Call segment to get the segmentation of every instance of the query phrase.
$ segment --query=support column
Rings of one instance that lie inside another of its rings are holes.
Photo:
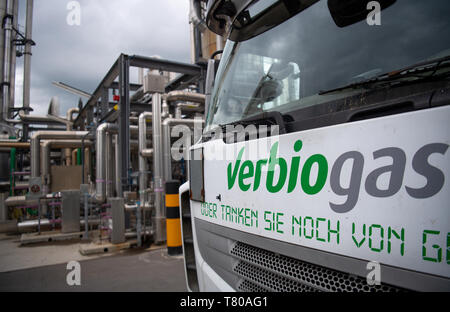
[[[152,98],[153,128],[153,166],[155,201],[155,218],[153,223],[156,231],[155,236],[155,244],[163,244],[166,240],[166,219],[164,198],[165,190],[164,188],[163,173],[162,144],[162,139],[161,134],[162,130],[161,109],[161,94],[155,93]]]
[[[119,156],[120,172],[119,172],[121,180],[121,188],[117,191],[119,197],[123,197],[123,191],[129,191],[130,148],[130,123],[129,119],[130,115],[129,86],[129,60],[127,55],[122,54],[119,59],[119,89],[120,95],[119,118],[119,143],[120,151]]]

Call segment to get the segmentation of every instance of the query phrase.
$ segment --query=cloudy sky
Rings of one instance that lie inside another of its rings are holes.
[[[77,105],[79,97],[71,94],[52,85],[52,81],[60,81],[89,92],[93,92],[112,65],[121,53],[149,56],[158,55],[165,59],[190,63],[190,48],[188,16],[189,0],[79,0],[81,8],[81,26],[69,26],[67,22],[69,0],[39,0],[34,2],[33,40],[38,44],[33,49],[31,84],[31,105],[34,110],[33,114],[46,114],[51,97],[58,96],[61,104],[61,115],[65,115],[66,110]],[[19,58],[17,64],[16,106],[22,106],[23,58]],[[19,22],[23,31],[26,4],[25,0],[20,0]],[[133,70],[131,80],[136,81],[136,72]]]

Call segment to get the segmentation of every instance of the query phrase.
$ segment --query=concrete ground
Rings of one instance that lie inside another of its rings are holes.
[[[87,257],[80,255],[78,251],[81,242],[65,242],[23,247],[18,246],[19,237],[0,236],[0,292],[17,291],[32,291],[51,292],[70,291],[112,291],[139,292],[143,291],[166,292],[181,292],[186,291],[183,261],[181,257],[168,257],[165,249],[147,250],[132,249],[118,253]],[[66,280],[68,274],[67,265],[69,261],[79,261],[81,268],[81,286],[68,286]]]
[[[32,268],[51,265],[64,263],[68,263],[70,261],[80,261],[100,258],[101,257],[111,256],[111,254],[105,254],[95,255],[88,257],[82,256],[79,252],[79,248],[83,243],[79,241],[71,241],[57,242],[34,245],[20,246],[20,235],[10,235],[0,234],[0,273]]]

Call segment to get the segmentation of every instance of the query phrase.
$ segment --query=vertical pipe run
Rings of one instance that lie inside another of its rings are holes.
[[[33,13],[33,8],[34,0],[27,0],[26,15],[26,24],[25,35],[26,39],[24,57],[24,66],[23,89],[23,108],[30,108],[30,91],[31,87],[30,83],[31,75],[31,69],[32,43]],[[28,111],[25,112],[28,114]]]
[[[109,198],[113,197],[112,190],[112,185],[113,179],[112,174],[113,170],[112,153],[111,154],[112,148],[112,134],[108,132],[106,133],[105,150],[105,158],[106,159],[102,160],[106,162],[106,173],[105,177],[106,181],[106,198]]]
[[[16,46],[15,44],[11,44],[11,56],[10,77],[10,108],[14,108],[15,104],[15,96],[16,74]],[[13,3],[13,12],[14,17],[13,21],[13,25],[15,29],[18,29],[18,16],[19,4],[19,0],[14,0]],[[11,112],[8,118],[12,117]]]
[[[122,185],[121,187],[120,172],[121,169],[120,164],[120,147],[119,142],[118,135],[114,135],[114,139],[115,159],[115,188],[117,196],[121,193]]]
[[[14,9],[13,4],[13,0],[6,0],[6,14],[3,21],[4,40],[3,61],[3,81],[2,89],[3,93],[2,98],[2,119],[7,119],[10,117],[8,115],[11,97],[10,98],[11,68],[11,48],[13,19]]]
[[[160,244],[166,241],[164,197],[163,167],[163,162],[161,150],[162,150],[162,144],[161,129],[162,125],[161,114],[161,94],[155,93],[152,99],[152,105],[153,117],[152,121],[153,129],[153,147],[154,153],[153,166],[154,181],[155,203],[155,219],[153,223],[156,231],[155,236],[155,243]]]
[[[76,166],[77,164],[77,151],[79,150],[75,149],[73,150],[72,151],[72,166]]]
[[[145,215],[146,200],[146,191],[148,187],[148,166],[147,159],[142,154],[143,150],[147,148],[147,120],[152,118],[153,114],[150,112],[143,112],[139,117],[139,122],[138,126],[139,130],[139,190],[139,204],[137,208],[137,224],[138,246],[140,247],[142,243],[141,240],[141,216],[143,212]]]
[[[91,167],[92,159],[92,153],[90,148],[85,148],[84,151],[84,171],[86,176],[83,184],[89,184],[91,180],[92,174],[92,165]]]
[[[152,112],[143,112],[139,117],[139,190],[141,206],[145,204],[145,192],[148,186],[148,182],[147,178],[148,172],[148,168],[147,159],[142,155],[142,151],[147,148],[147,119],[152,118]]]
[[[107,167],[109,164],[107,145],[107,134],[112,132],[116,133],[118,129],[117,125],[105,123],[101,125],[97,128],[96,141],[96,200],[102,203],[106,200],[106,190],[107,180],[106,175]]]

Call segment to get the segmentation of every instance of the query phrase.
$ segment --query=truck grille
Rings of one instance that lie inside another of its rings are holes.
[[[239,285],[237,290],[245,292],[250,292],[254,291],[297,292],[328,291],[334,292],[338,291],[355,292],[398,292],[403,290],[396,287],[384,284],[377,286],[372,286],[368,285],[366,279],[346,273],[337,271],[281,255],[265,250],[245,244],[237,241],[229,253],[238,260],[232,271],[243,279]]]

